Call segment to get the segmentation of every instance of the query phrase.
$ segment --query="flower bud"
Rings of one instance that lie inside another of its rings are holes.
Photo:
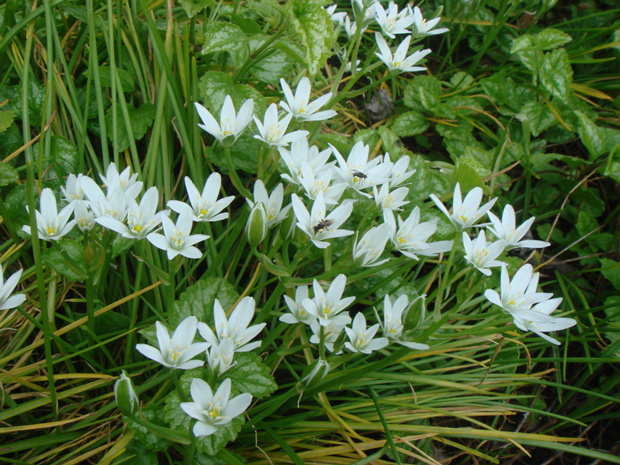
[[[268,229],[267,225],[268,225],[267,215],[264,206],[260,201],[252,207],[246,226],[246,233],[248,241],[253,248],[255,248],[265,239]]]
[[[134,414],[139,409],[139,401],[134,388],[133,382],[126,374],[123,369],[119,378],[114,385],[115,398],[117,406],[123,415],[130,416]]]
[[[330,365],[326,360],[319,358],[312,369],[310,373],[304,377],[304,378],[300,381],[306,385],[310,385],[310,383],[316,378],[318,382],[323,379],[330,371]]]

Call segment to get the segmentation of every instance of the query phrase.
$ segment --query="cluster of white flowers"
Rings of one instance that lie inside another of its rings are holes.
[[[428,345],[406,340],[406,331],[403,325],[403,321],[414,302],[409,302],[407,295],[401,295],[393,304],[389,295],[385,296],[383,306],[383,319],[375,312],[378,322],[368,328],[366,318],[362,312],[357,313],[353,319],[346,309],[354,302],[355,297],[343,297],[347,280],[346,275],[342,274],[336,277],[325,292],[319,281],[314,280],[312,286],[314,297],[309,299],[309,287],[305,285],[297,286],[295,292],[295,299],[285,295],[284,298],[289,311],[280,316],[279,320],[285,323],[292,324],[302,323],[310,327],[312,334],[309,341],[314,344],[324,344],[325,348],[336,355],[341,354],[343,347],[352,352],[368,354],[385,347],[391,342],[397,343],[418,350],[428,349]],[[419,323],[424,319],[424,296],[421,296],[421,312]],[[381,326],[384,337],[375,337]],[[324,365],[323,377],[329,369],[328,365]],[[348,337],[348,341],[343,340],[344,333]]]
[[[533,267],[528,264],[523,265],[516,273],[511,283],[506,264],[498,259],[503,252],[516,248],[527,248],[531,249],[549,247],[548,242],[538,240],[524,239],[535,219],[533,216],[517,227],[514,208],[510,205],[505,205],[501,220],[489,210],[498,198],[492,199],[481,207],[483,192],[479,187],[473,188],[463,200],[458,182],[453,194],[453,206],[451,214],[436,196],[431,195],[431,199],[450,220],[458,231],[462,231],[466,261],[486,276],[491,276],[493,267],[501,267],[501,297],[495,290],[488,290],[484,293],[488,300],[499,306],[513,317],[515,325],[523,331],[531,331],[556,345],[560,342],[543,333],[569,328],[577,324],[573,318],[557,318],[549,315],[561,304],[562,298],[551,299],[552,294],[535,292],[538,285],[538,273],[533,274]],[[475,225],[486,214],[492,222],[483,225],[497,240],[488,243],[484,230],[480,230],[476,238],[472,240],[466,230]]]
[[[194,222],[211,222],[228,219],[228,213],[222,211],[233,201],[234,195],[217,200],[221,186],[221,176],[217,173],[212,173],[207,180],[201,194],[189,177],[184,178],[189,204],[176,200],[170,200],[167,205],[170,210],[157,211],[160,195],[156,187],[150,187],[138,201],[143,184],[128,166],[120,173],[112,162],[107,168],[105,176],[101,174],[102,188],[89,176],[81,174],[68,176],[65,187],[61,187],[66,205],[58,212],[57,201],[52,190],[48,188],[42,190],[40,198],[40,209],[35,212],[38,236],[43,240],[56,241],[68,234],[76,225],[84,234],[90,231],[98,224],[128,239],[135,240],[146,239],[158,248],[166,251],[168,259],[172,260],[178,255],[194,259],[200,258],[202,254],[195,244],[208,239],[208,235],[191,233]],[[171,209],[179,214],[175,224],[169,217]],[[29,224],[21,228],[27,235],[32,233]],[[161,228],[164,234],[158,233]]]
[[[423,16],[421,11],[417,6],[413,8],[409,5],[399,11],[398,6],[394,1],[390,1],[386,10],[378,0],[351,0],[355,19],[351,19],[347,13],[336,11],[337,5],[333,5],[327,8],[327,12],[331,15],[332,20],[337,26],[337,33],[343,27],[348,38],[351,39],[357,32],[364,33],[373,22],[379,26],[381,32],[375,32],[375,38],[379,51],[375,54],[390,70],[395,73],[424,71],[426,67],[416,66],[424,57],[430,53],[430,49],[420,50],[408,55],[409,48],[412,40],[430,35],[441,34],[447,32],[448,28],[434,28],[440,20],[439,17],[427,21]],[[393,52],[384,38],[395,39],[397,35],[407,35]]]
[[[250,297],[245,297],[237,305],[228,318],[219,301],[215,299],[213,311],[215,331],[204,322],[199,322],[195,316],[186,317],[177,327],[171,338],[168,331],[160,321],[156,322],[157,348],[146,344],[137,344],[136,349],[144,356],[168,368],[187,370],[203,366],[205,362],[194,358],[203,353],[212,372],[219,377],[233,365],[234,354],[240,352],[248,352],[259,347],[260,341],[250,342],[265,328],[265,323],[250,326],[255,310],[255,300]],[[214,394],[208,383],[201,379],[193,378],[191,384],[190,391],[193,402],[181,402],[181,407],[188,415],[197,420],[193,430],[195,436],[204,436],[214,434],[218,427],[226,424],[246,410],[253,398],[250,394],[244,393],[229,400],[232,384],[227,377]],[[193,342],[197,331],[205,342]]]

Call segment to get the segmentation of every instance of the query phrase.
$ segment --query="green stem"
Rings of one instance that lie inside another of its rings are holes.
[[[179,370],[173,369],[173,374],[172,378],[175,385],[176,390],[179,396],[180,401],[186,403],[187,399],[182,389],[180,381],[180,375],[178,371]]]
[[[324,249],[324,264],[325,272],[330,272],[332,267],[331,256],[331,246],[329,246]]]
[[[438,321],[441,317],[441,311],[442,301],[444,298],[444,289],[446,298],[450,288],[449,275],[451,268],[452,264],[454,260],[456,250],[456,246],[453,244],[448,260],[445,271],[438,290],[435,302],[434,321]]]
[[[228,166],[231,179],[233,185],[241,195],[245,198],[252,198],[250,191],[244,187],[239,178],[236,171],[232,158],[230,151],[230,147],[224,146],[224,150]]]

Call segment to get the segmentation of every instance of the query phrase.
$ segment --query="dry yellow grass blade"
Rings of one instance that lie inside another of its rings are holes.
[[[53,428],[71,423],[85,419],[94,414],[91,413],[67,420],[56,421],[52,422],[26,425],[11,427],[0,428],[0,435],[13,433],[21,431],[37,430],[38,429]]]

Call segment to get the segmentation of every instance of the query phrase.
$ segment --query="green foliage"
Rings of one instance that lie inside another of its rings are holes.
[[[181,5],[190,19],[206,8],[211,6],[216,2],[213,0],[180,0]]]
[[[213,325],[213,305],[216,298],[225,310],[231,308],[238,298],[238,294],[233,286],[225,280],[218,278],[203,278],[187,288],[179,297],[168,315],[171,327],[176,327],[181,321],[190,316],[196,316],[198,320]]]
[[[237,391],[250,393],[254,397],[260,399],[266,397],[278,388],[273,377],[270,373],[270,368],[262,362],[259,356],[252,352],[238,354],[235,357],[235,365],[226,372],[225,377],[230,378]]]
[[[331,48],[333,40],[333,28],[332,21],[329,15],[323,8],[327,1],[323,0],[292,0],[286,3],[286,13],[294,28],[305,50],[305,56],[306,66],[310,74],[313,75],[317,73],[331,53]]]
[[[134,140],[139,140],[143,138],[153,123],[155,116],[156,110],[154,105],[150,103],[145,103],[136,108],[129,106],[127,109],[131,131]],[[129,132],[125,123],[121,110],[117,106],[117,135],[118,151],[123,151],[128,149],[130,145]],[[108,139],[112,142],[114,138],[113,125],[112,106],[105,114],[105,121],[108,128]]]
[[[4,132],[5,131],[10,127],[13,122],[16,115],[16,111],[0,111],[0,132]]]
[[[0,164],[0,187],[4,187],[13,183],[19,179],[19,176],[16,170],[11,165],[7,164]]]
[[[233,23],[218,21],[209,22],[205,32],[202,50],[203,54],[218,52],[227,52],[231,55],[234,65],[239,66],[249,53],[249,46],[248,39],[240,27]]]

